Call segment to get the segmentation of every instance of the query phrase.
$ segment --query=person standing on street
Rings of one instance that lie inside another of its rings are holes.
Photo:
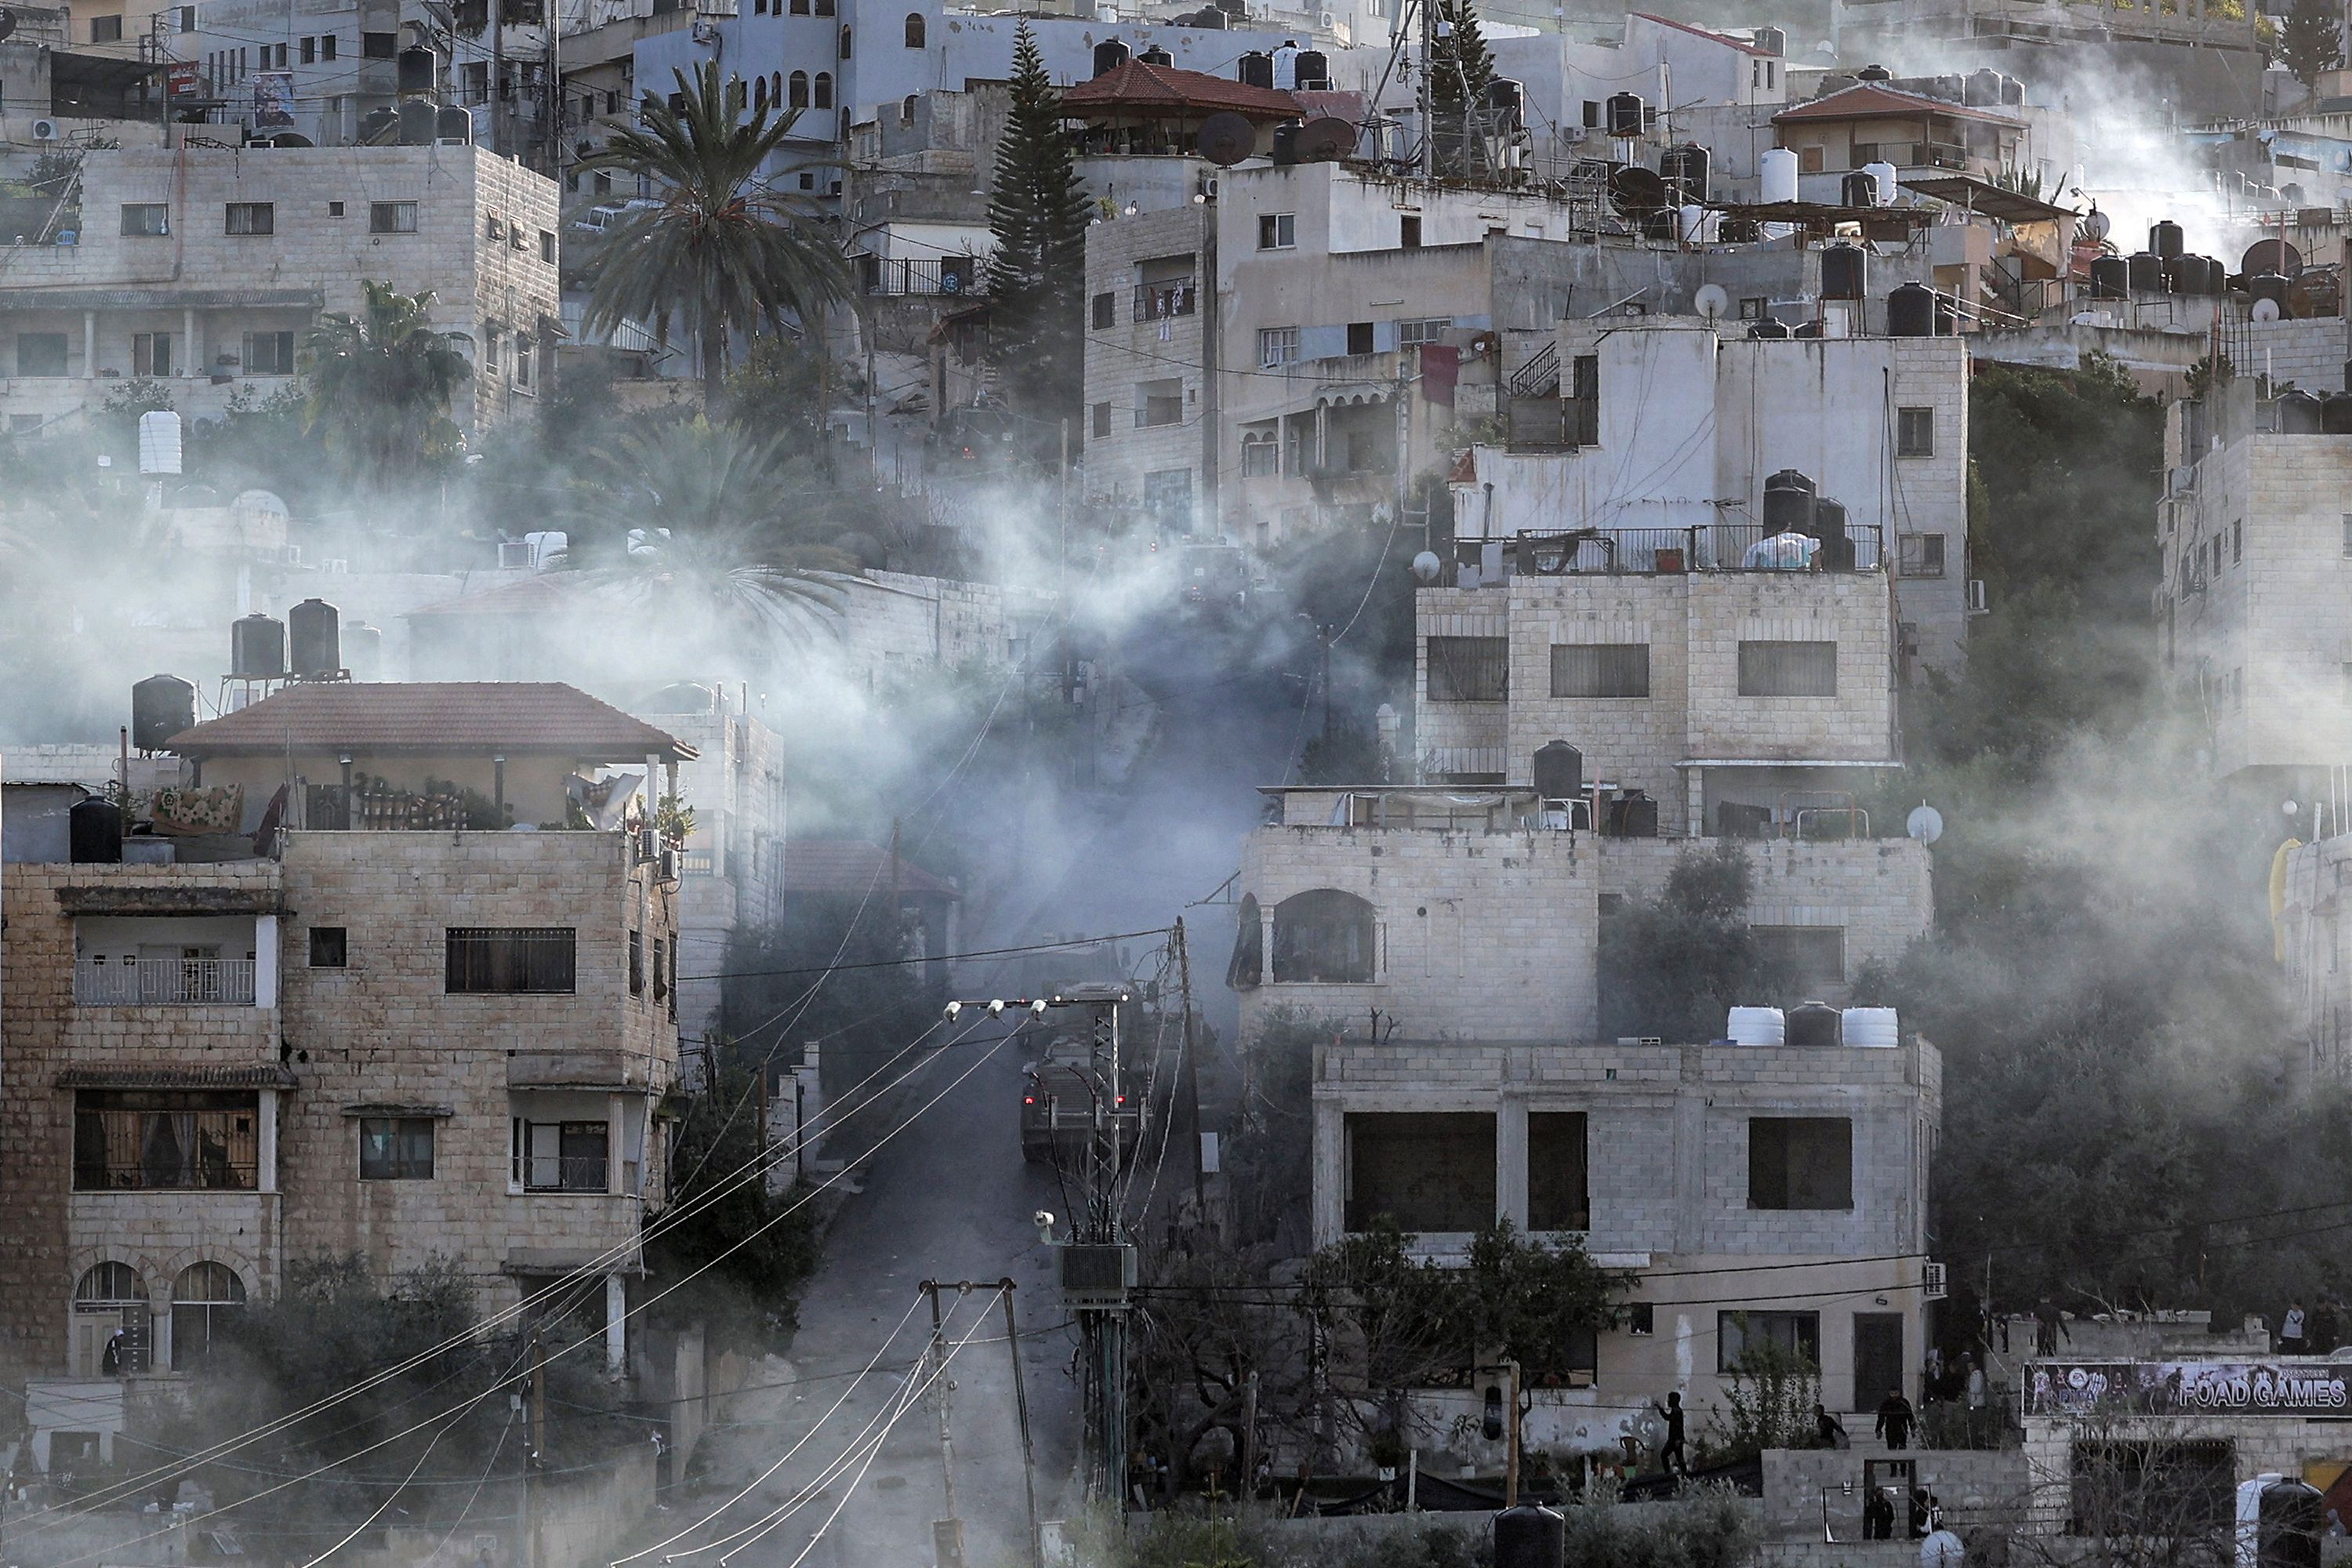
[[[2306,1314],[2298,1300],[2292,1300],[2282,1322],[2277,1347],[2280,1354],[2297,1355],[2305,1353],[2305,1344]]]

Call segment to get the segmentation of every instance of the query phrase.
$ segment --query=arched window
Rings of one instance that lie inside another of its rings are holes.
[[[1273,919],[1271,976],[1273,983],[1363,984],[1374,980],[1376,926],[1374,907],[1362,898],[1339,889],[1318,889],[1297,894],[1275,906]]]
[[[792,109],[806,109],[809,105],[809,83],[806,72],[795,70],[788,78],[788,92],[787,106]]]
[[[910,93],[902,101],[900,108],[900,123],[905,126],[914,125],[916,118],[918,96]]]
[[[818,72],[814,79],[813,107],[821,110],[830,110],[834,105],[834,79],[831,73]]]
[[[754,79],[754,108],[756,111],[763,112],[767,110],[769,100],[768,78],[763,74]]]
[[[1256,988],[1263,981],[1264,929],[1260,907],[1254,894],[1244,894],[1237,908],[1235,942],[1229,963],[1226,982],[1229,988],[1239,991]]]
[[[71,1353],[75,1371],[85,1377],[147,1371],[149,1363],[150,1317],[147,1288],[137,1269],[129,1264],[110,1261],[94,1266],[80,1278],[74,1293]]]
[[[926,47],[927,34],[927,24],[924,16],[918,13],[910,13],[906,16],[904,23],[904,46],[911,49],[919,49]]]
[[[838,58],[846,60],[852,58],[852,27],[845,26],[840,30]]]
[[[782,72],[776,72],[770,75],[769,98],[771,104],[781,108],[783,103],[783,78]]]
[[[180,1272],[173,1292],[171,1357],[173,1371],[188,1371],[205,1363],[234,1317],[246,1307],[246,1289],[235,1270],[217,1262],[199,1262]]]

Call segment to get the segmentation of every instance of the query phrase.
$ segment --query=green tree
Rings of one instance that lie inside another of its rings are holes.
[[[1040,420],[1028,433],[1041,451],[1058,442],[1060,421],[1074,421],[1083,401],[1083,329],[1085,238],[1091,207],[1075,167],[1075,144],[1062,124],[1061,101],[1025,21],[1017,26],[1009,115],[998,150],[988,217],[996,247],[987,263],[992,358],[1016,409]]]
[[[2306,89],[2313,89],[2318,75],[2344,65],[2343,28],[2344,17],[2341,0],[2295,0],[2280,28],[2277,46],[2278,58]]]
[[[1429,86],[1436,139],[1435,165],[1441,174],[1465,175],[1476,171],[1469,118],[1473,110],[1484,108],[1487,87],[1495,78],[1494,58],[1485,44],[1474,0],[1435,0],[1434,35],[1429,53]]]
[[[365,305],[361,314],[329,313],[303,334],[300,360],[309,383],[305,427],[320,432],[328,447],[350,470],[379,487],[390,485],[455,452],[462,439],[449,415],[453,396],[472,373],[465,357],[432,322],[433,294],[400,295],[388,281],[364,281]]]
[[[727,84],[716,61],[700,63],[692,80],[677,69],[673,101],[647,93],[636,124],[619,130],[583,169],[615,169],[651,182],[661,205],[625,221],[606,237],[590,271],[591,300],[583,324],[595,332],[635,321],[662,332],[674,316],[698,351],[707,409],[717,411],[724,387],[731,339],[782,331],[790,316],[803,332],[821,335],[824,311],[849,297],[847,266],[808,201],[786,191],[795,174],[822,162],[788,162],[768,168],[791,138],[800,111],[744,110],[740,83]]]
[[[1602,926],[1598,955],[1602,1038],[1638,1034],[1686,1042],[1717,1038],[1729,1006],[1780,999],[1789,978],[1768,961],[1747,921],[1753,876],[1745,847],[1726,841],[1707,849],[1687,849],[1677,858],[1660,896],[1632,900]]]

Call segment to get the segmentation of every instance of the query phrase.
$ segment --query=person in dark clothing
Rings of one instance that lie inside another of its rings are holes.
[[[1669,1473],[1689,1474],[1685,1451],[1685,1416],[1679,1392],[1670,1392],[1664,1406],[1653,1405],[1665,1421],[1666,1433],[1659,1456],[1662,1468]]]
[[[1817,1403],[1811,1407],[1818,1441],[1822,1447],[1835,1449],[1847,1447],[1847,1434],[1836,1416],[1827,1412],[1823,1405]]]
[[[1864,1512],[1864,1534],[1865,1540],[1891,1540],[1894,1520],[1894,1506],[1884,1487],[1873,1487],[1865,1501]]]
[[[1930,1519],[1935,1510],[1929,1495],[1924,1488],[1915,1487],[1910,1493],[1908,1522],[1910,1539],[1924,1540],[1931,1531]]]
[[[1916,1420],[1915,1412],[1899,1389],[1891,1391],[1876,1410],[1874,1431],[1885,1439],[1889,1450],[1907,1449],[1909,1434]]]
[[[2307,1352],[2314,1354],[2327,1354],[2338,1347],[2340,1341],[2339,1317],[2333,1297],[2322,1296],[2309,1316],[2307,1334]]]

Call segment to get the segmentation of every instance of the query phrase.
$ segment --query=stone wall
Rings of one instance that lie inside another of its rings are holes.
[[[1208,265],[1216,206],[1190,205],[1097,223],[1087,230],[1086,426],[1072,432],[1072,449],[1085,451],[1085,491],[1090,499],[1140,503],[1147,475],[1170,469],[1187,472],[1196,504],[1208,499],[1203,471],[1204,428],[1213,428],[1209,401],[1216,395],[1203,369],[1204,333],[1218,306]],[[1191,314],[1138,321],[1133,301],[1143,261],[1191,256],[1195,303]],[[1175,423],[1150,427],[1139,426],[1139,383],[1173,379],[1181,384],[1181,414]],[[1095,327],[1092,300],[1107,292],[1111,298],[1111,327]]]
[[[1825,1532],[1839,1545],[1861,1542],[1866,1460],[1887,1457],[1848,1450],[1777,1449],[1764,1453],[1764,1526],[1768,1539],[1776,1542],[1822,1542]],[[1916,1484],[1926,1488],[1944,1507],[1947,1523],[1957,1531],[2012,1528],[2022,1520],[2031,1489],[2027,1457],[2019,1449],[1952,1451],[1920,1449],[1908,1452]],[[1916,1561],[1916,1547],[1908,1547],[1908,1560]]]

